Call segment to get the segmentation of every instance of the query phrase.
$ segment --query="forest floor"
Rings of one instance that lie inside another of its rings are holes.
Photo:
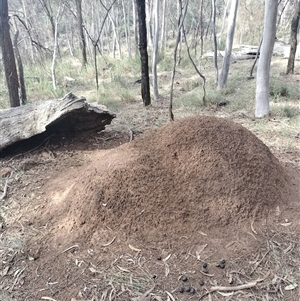
[[[138,301],[163,300],[300,300],[300,267],[300,107],[299,98],[287,99],[289,87],[299,87],[299,75],[287,77],[280,75],[282,61],[275,61],[277,73],[274,77],[280,88],[272,99],[271,109],[275,112],[269,119],[257,120],[253,119],[253,103],[241,104],[253,84],[246,80],[231,84],[224,95],[206,107],[191,102],[197,93],[201,96],[201,87],[196,86],[197,79],[181,70],[177,79],[175,90],[174,123],[168,123],[168,100],[165,96],[145,109],[140,101],[121,102],[114,109],[118,116],[103,132],[52,136],[42,146],[26,145],[1,159],[0,171],[2,188],[8,183],[7,195],[0,203],[0,301],[49,300],[63,301],[110,300]],[[160,88],[167,90],[169,78],[162,72],[165,85]],[[232,96],[226,106],[218,105],[222,99],[228,100],[228,93]],[[238,62],[240,71],[250,62]]]

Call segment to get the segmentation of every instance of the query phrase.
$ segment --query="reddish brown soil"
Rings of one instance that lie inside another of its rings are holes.
[[[48,162],[27,170],[20,179],[18,189],[22,189],[22,182],[31,179],[31,191],[25,190],[23,220],[17,221],[32,234],[21,251],[14,255],[7,252],[0,266],[0,270],[5,270],[12,263],[20,269],[24,268],[23,274],[12,289],[10,281],[14,280],[13,269],[6,276],[4,285],[0,286],[0,292],[9,286],[7,295],[16,300],[38,300],[42,297],[48,296],[56,300],[106,300],[102,294],[115,284],[109,277],[115,278],[121,273],[131,273],[140,279],[140,292],[156,284],[156,295],[168,291],[184,300],[196,300],[204,292],[199,283],[200,278],[228,286],[228,270],[217,268],[217,262],[225,257],[227,266],[234,269],[239,261],[253,259],[269,225],[297,220],[299,214],[290,215],[299,207],[298,191],[295,186],[299,178],[298,171],[283,167],[266,146],[258,138],[245,128],[228,120],[214,117],[196,117],[183,119],[151,131],[128,143],[111,150],[98,150],[93,147],[80,154],[73,148],[81,148],[83,144],[70,143],[68,147],[55,150],[56,158],[52,158],[49,152],[41,152],[38,158]],[[137,287],[123,278],[118,288],[122,293],[116,300],[128,300],[135,295]],[[183,297],[178,291],[180,284],[178,278],[183,274],[188,275],[189,283],[196,288],[196,294]],[[209,263],[209,275],[205,277],[201,271],[204,260]],[[122,143],[129,137],[120,135],[111,146]],[[244,269],[239,266],[240,273],[247,274],[248,263]],[[286,300],[295,300],[291,291]],[[39,176],[34,177],[35,168],[39,168]],[[157,260],[157,256],[168,259],[164,261]]]

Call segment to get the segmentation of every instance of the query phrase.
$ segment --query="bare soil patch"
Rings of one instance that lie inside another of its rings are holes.
[[[207,291],[217,285],[235,287],[258,280],[250,289],[240,289],[232,295],[224,296],[218,294],[218,300],[252,300],[258,292],[275,300],[299,300],[299,290],[295,288],[284,290],[297,282],[299,259],[296,255],[299,251],[299,179],[299,170],[296,165],[280,163],[263,142],[242,126],[225,119],[197,116],[183,119],[148,132],[128,144],[132,132],[127,127],[111,128],[99,134],[77,137],[52,137],[46,148],[12,159],[3,159],[2,166],[11,168],[12,173],[9,179],[9,194],[1,209],[2,222],[0,248],[2,279],[0,286],[0,300],[129,300],[154,287],[150,300],[208,300]],[[279,264],[286,259],[286,270]],[[24,160],[31,160],[32,164],[26,165]],[[149,118],[154,118],[149,111]]]

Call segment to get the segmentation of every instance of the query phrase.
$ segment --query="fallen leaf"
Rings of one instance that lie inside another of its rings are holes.
[[[141,252],[141,249],[136,248],[133,246],[129,244],[129,248],[132,250],[137,252]]]
[[[119,266],[117,266],[119,270],[124,271],[122,272],[130,273],[130,271],[126,269]]]
[[[6,276],[10,268],[10,266],[7,266],[7,267],[3,269],[2,274],[2,276]]]
[[[117,236],[113,237],[113,239],[109,242],[105,244],[102,245],[102,247],[106,247],[110,245],[115,241],[116,237]]]
[[[285,223],[280,223],[281,226],[287,227],[292,225],[292,222],[289,222]]]
[[[175,299],[172,294],[167,291],[166,292],[169,298],[173,301],[175,301]]]
[[[165,263],[171,256],[171,254],[170,254],[164,259],[163,260]]]
[[[288,291],[296,289],[298,286],[296,283],[293,283],[289,285],[284,288],[284,290]]]

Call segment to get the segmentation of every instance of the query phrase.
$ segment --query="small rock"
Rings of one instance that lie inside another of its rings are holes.
[[[189,286],[187,286],[183,289],[185,289],[185,292],[190,292],[191,291],[191,287]]]
[[[184,275],[181,277],[181,279],[184,283],[185,282],[189,279]]]

